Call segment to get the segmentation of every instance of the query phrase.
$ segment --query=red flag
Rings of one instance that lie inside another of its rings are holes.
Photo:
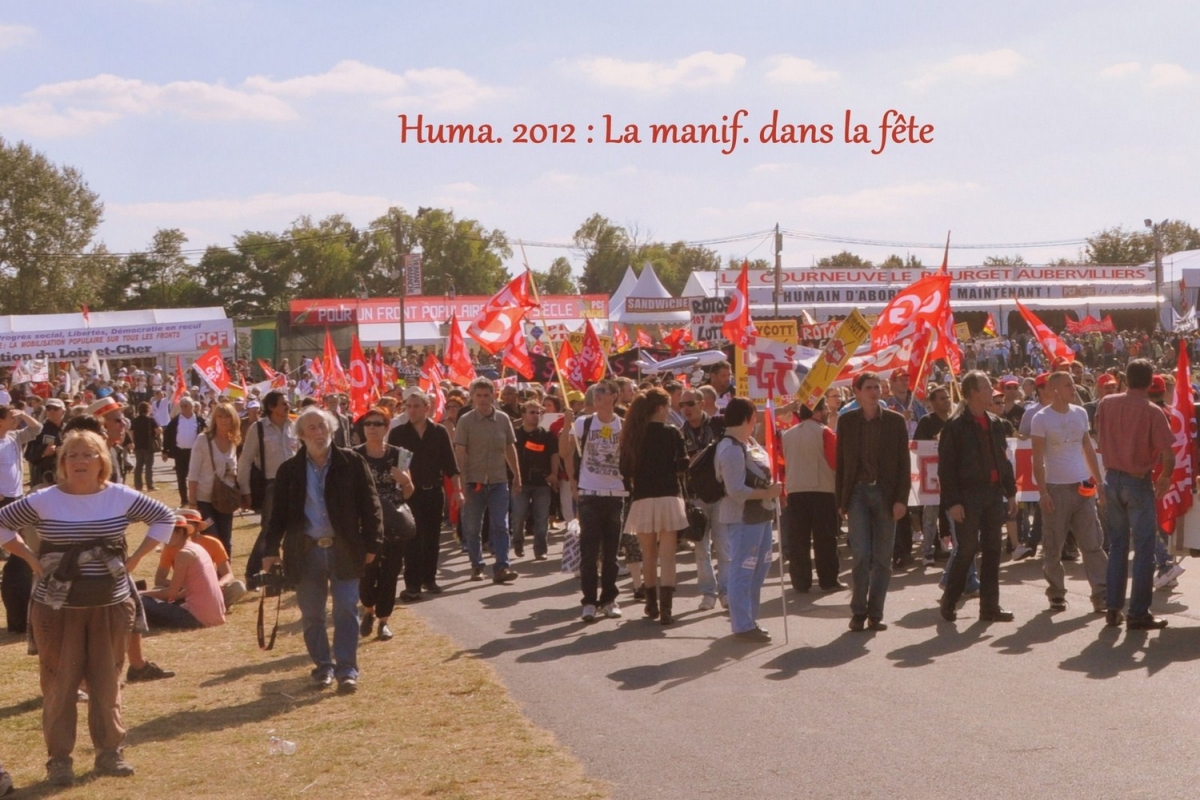
[[[514,279],[484,305],[479,315],[469,326],[467,333],[491,354],[495,354],[505,347],[512,336],[512,329],[519,327],[521,321],[529,309],[539,307],[530,285],[531,281],[530,273],[526,271]]]
[[[448,369],[447,375],[451,381],[462,386],[469,386],[476,377],[476,372],[464,342],[460,328],[454,315],[452,315],[450,321],[449,340],[445,355],[445,359]]]
[[[985,323],[982,330],[983,334],[992,338],[996,338],[998,335],[995,322],[991,312],[989,312]]]
[[[323,394],[323,388],[326,382],[325,368],[320,357],[315,357],[311,359],[309,370],[313,377],[312,383],[313,397],[320,400]]]
[[[962,354],[954,326],[954,319],[947,300],[943,308],[943,314],[934,330],[935,336],[930,356],[930,360],[944,359],[950,364],[952,371],[956,374],[961,373]]]
[[[935,339],[938,334],[926,325],[916,336],[911,348],[907,372],[910,380],[910,385],[918,399],[924,400],[926,393],[926,382],[925,377],[928,373],[930,365],[935,359],[932,351],[936,346]]]
[[[176,359],[175,382],[175,390],[172,399],[172,404],[177,404],[180,400],[187,392],[187,386],[181,356],[177,354]]]
[[[764,449],[766,450],[771,468],[771,481],[776,482],[780,481],[783,474],[783,467],[782,452],[779,446],[779,441],[773,401],[773,397],[768,397],[765,409],[764,430]]]
[[[727,310],[722,329],[722,336],[739,347],[746,347],[751,339],[757,333],[750,316],[749,302],[748,261],[744,260],[741,273],[739,277],[735,288],[730,294],[730,303]]]
[[[1063,360],[1070,362],[1074,360],[1075,354],[1067,344],[1047,327],[1040,319],[1027,309],[1023,305],[1019,300],[1014,298],[1017,308],[1037,339],[1052,366]]]
[[[580,360],[574,351],[568,340],[564,340],[559,346],[557,354],[558,358],[557,367],[560,377],[572,388],[582,391],[586,391],[586,384],[583,379],[580,367]]]
[[[431,352],[427,356],[421,371],[419,382],[420,388],[432,396],[432,420],[439,423],[444,415],[445,397],[441,384],[444,377],[441,365]]]
[[[653,341],[649,335],[643,330],[638,329],[636,339],[637,347],[642,348],[649,348],[653,347]]]
[[[213,346],[196,360],[193,365],[219,394],[224,392],[231,383],[231,378],[224,364],[219,347]]]
[[[579,369],[583,382],[587,385],[602,380],[607,370],[607,365],[598,335],[589,318],[585,322],[585,329],[582,342],[582,349],[578,357]]]
[[[257,361],[266,379],[271,380],[275,378],[277,373],[262,359],[258,359]]]
[[[534,370],[527,344],[526,335],[522,325],[518,324],[512,331],[510,339],[506,344],[503,352],[502,365],[510,367],[520,375],[528,380],[534,376]]]
[[[692,333],[689,327],[682,327],[674,330],[663,339],[663,343],[669,347],[673,356],[684,350],[687,344],[693,341]]]
[[[1186,514],[1193,504],[1192,485],[1195,472],[1195,451],[1194,446],[1196,426],[1187,342],[1179,340],[1175,392],[1170,402],[1165,408],[1174,438],[1173,451],[1176,459],[1170,487],[1158,501],[1157,515],[1160,528],[1169,535],[1175,532],[1178,520]],[[1153,471],[1156,479],[1161,470],[1159,466]]]
[[[948,301],[951,277],[940,272],[924,276],[895,295],[880,315],[871,332],[872,348],[878,350],[893,344],[898,338],[917,332],[922,323],[941,331],[945,323],[945,315],[949,314]],[[952,316],[949,324],[952,332]]]
[[[349,391],[350,384],[342,365],[338,354],[333,344],[330,332],[326,327],[323,357],[324,374],[325,384],[322,388],[323,393],[337,393]]]
[[[87,304],[82,304],[82,315],[85,325],[86,326],[90,326],[90,317],[89,308]]]
[[[352,335],[348,377],[349,387],[350,410],[352,418],[356,419],[366,412],[370,405],[372,385],[370,366],[363,351],[358,337],[356,333]]]
[[[630,341],[627,333],[624,327],[618,324],[613,324],[612,346],[613,350],[617,353],[623,352],[630,348]]]

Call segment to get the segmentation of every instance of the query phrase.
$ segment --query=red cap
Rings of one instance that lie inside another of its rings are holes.
[[[1166,383],[1164,377],[1157,374],[1152,377],[1151,384],[1149,390],[1150,393],[1165,393],[1166,389]]]
[[[890,380],[908,379],[908,373],[906,369],[898,368],[893,370],[889,377]]]
[[[1109,373],[1103,373],[1097,380],[1097,386],[1116,385],[1118,382],[1116,377]]]
[[[1049,378],[1049,374],[1043,373],[1038,375],[1035,379],[1035,387],[1038,388],[1046,386]]]
[[[1020,383],[1015,380],[1007,380],[1002,383],[1002,389],[1020,389]]]

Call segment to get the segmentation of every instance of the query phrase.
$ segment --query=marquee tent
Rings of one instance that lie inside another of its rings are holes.
[[[635,285],[621,298],[614,297],[610,304],[610,319],[614,322],[625,324],[660,324],[677,325],[690,323],[692,316],[689,309],[669,310],[671,305],[677,301],[663,285],[657,276],[651,264],[647,261]],[[658,301],[663,305],[663,310],[630,310],[626,307],[631,299],[650,302]]]

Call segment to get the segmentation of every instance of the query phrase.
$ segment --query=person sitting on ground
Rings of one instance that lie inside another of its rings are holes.
[[[225,623],[225,604],[213,561],[207,550],[194,539],[202,521],[198,511],[184,508],[176,511],[173,530],[167,547],[177,548],[169,585],[148,590],[140,593],[149,623],[164,628],[189,629],[220,626]]]
[[[230,560],[220,540],[203,532],[212,526],[211,520],[203,519],[197,510],[188,508],[177,511],[177,517],[185,518],[189,527],[189,540],[198,544],[209,554],[214,566],[226,609],[247,593],[246,583],[236,580],[230,566]],[[155,588],[165,588],[171,586],[170,573],[175,564],[176,556],[183,550],[182,545],[177,546],[172,542],[165,546],[161,554],[154,582]]]

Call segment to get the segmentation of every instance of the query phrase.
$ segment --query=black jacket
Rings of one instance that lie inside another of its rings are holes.
[[[942,507],[946,508],[964,503],[965,493],[988,488],[991,482],[990,472],[978,431],[978,426],[969,410],[965,406],[947,421],[940,435],[938,470]],[[1005,430],[999,417],[987,411],[993,459],[998,473],[999,487],[1005,497],[1010,498],[1016,495],[1015,477],[1012,465],[1007,456]]]
[[[330,466],[326,479],[325,498],[328,515],[334,529],[334,573],[338,579],[351,579],[363,576],[366,554],[379,552],[382,544],[382,513],[372,474],[366,461],[358,453],[334,446],[330,451]],[[307,522],[304,511],[307,483],[307,452],[304,447],[282,464],[276,474],[273,507],[269,526],[265,533],[265,556],[278,557],[282,544],[284,572],[289,581],[295,582],[301,573],[302,560],[311,545],[306,534]]]
[[[178,427],[178,422],[180,415],[176,415],[163,429],[163,451],[169,458],[176,459],[178,456],[178,448],[176,443]],[[198,435],[203,433],[207,427],[204,418],[198,414],[194,414],[197,420],[197,427]]]

